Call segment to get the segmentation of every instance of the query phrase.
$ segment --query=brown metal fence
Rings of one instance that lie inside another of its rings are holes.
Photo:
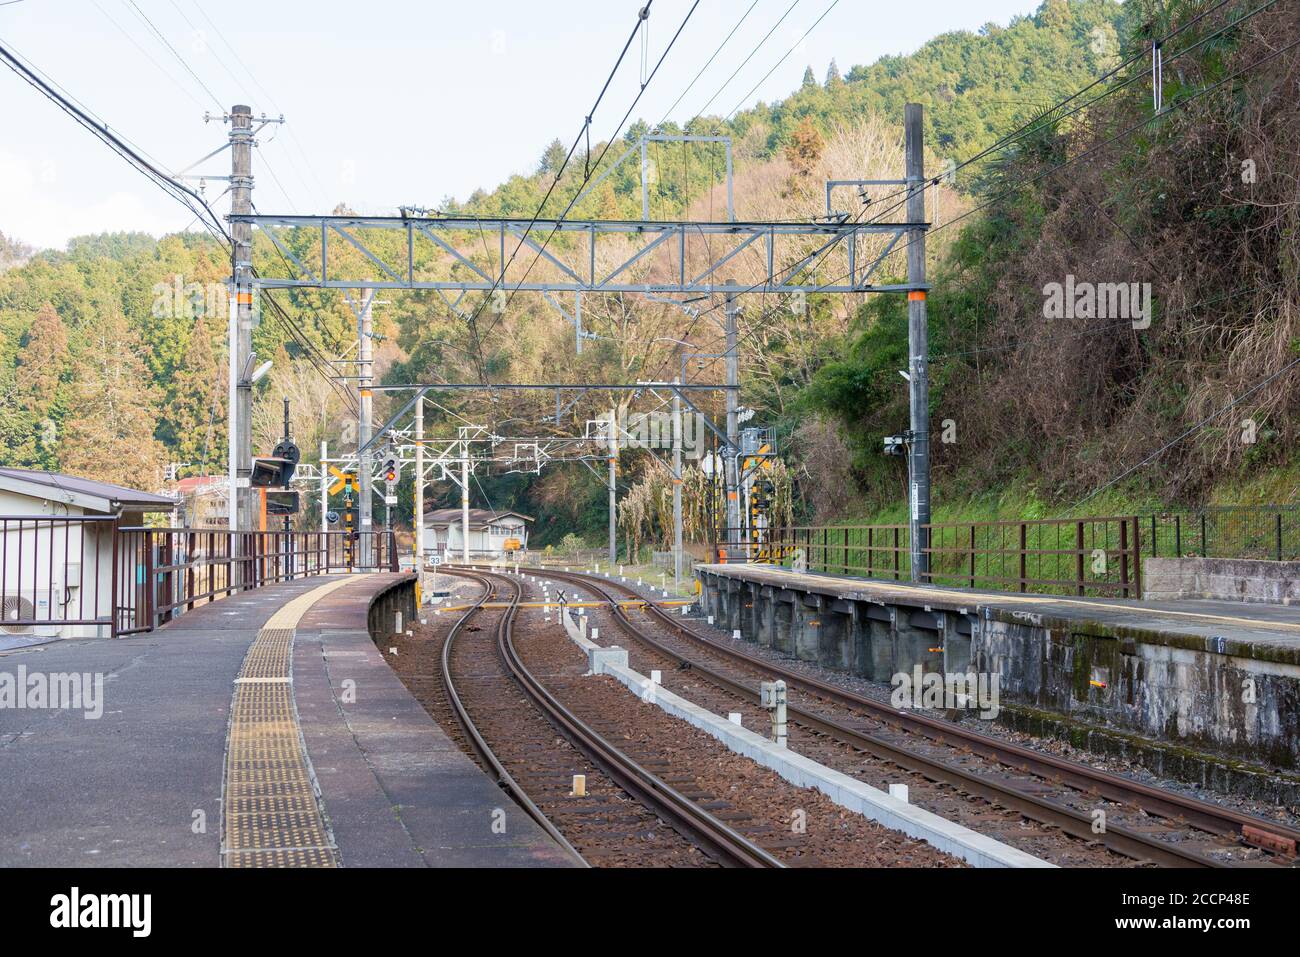
[[[88,517],[0,516],[0,635],[50,632],[55,627],[95,630],[111,624],[111,609],[117,605],[117,577],[112,574],[117,522],[110,516]]]
[[[935,523],[927,525],[929,572],[921,578],[926,583],[988,590],[1138,597],[1141,591],[1139,518],[1134,516],[1014,521]],[[801,526],[771,530],[765,542],[748,546],[718,546],[727,561],[754,561],[792,567],[799,564],[811,571],[899,581],[911,579],[911,540],[908,525],[877,525],[869,526]]]
[[[395,537],[392,531],[373,531],[368,542],[352,532],[230,532],[207,529],[126,527],[110,516],[86,517],[0,516],[0,636],[85,636],[97,634],[122,635],[146,632],[201,604],[238,592],[309,576],[361,570],[399,570]]]
[[[1224,507],[1128,516],[1013,521],[935,523],[927,525],[929,572],[922,579],[928,583],[979,589],[1098,596],[1141,597],[1142,560],[1147,557],[1193,557],[1286,560],[1300,560],[1300,506]],[[857,526],[796,526],[763,531],[757,544],[715,546],[720,560],[757,562],[792,567],[798,564],[810,571],[899,581],[911,579],[910,532],[906,524]],[[738,542],[743,537],[722,535]]]

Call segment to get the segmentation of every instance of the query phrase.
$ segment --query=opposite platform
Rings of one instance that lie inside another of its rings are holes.
[[[1152,770],[1206,783],[1223,772],[1221,760],[1206,760],[1209,753],[1250,763],[1249,774],[1300,771],[1300,607],[1210,600],[1147,601],[980,591],[796,571],[780,567],[729,563],[696,566],[705,610],[727,629],[791,655],[882,682],[895,682],[899,674],[975,674],[997,679],[1003,716],[1025,730],[1044,730],[1077,741],[1108,741],[1104,749],[1134,755],[1151,740],[1179,745],[1151,756]]]

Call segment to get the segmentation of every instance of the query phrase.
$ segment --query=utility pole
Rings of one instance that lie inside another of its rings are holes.
[[[414,568],[418,577],[421,573],[424,549],[423,501],[424,483],[424,461],[423,454],[424,432],[424,396],[422,391],[415,402],[415,447],[414,526]]]
[[[290,405],[288,397],[283,397],[283,441],[286,446],[291,442],[290,421]],[[283,526],[286,533],[291,532],[291,515],[285,514]],[[290,487],[286,481],[285,486],[286,490]]]
[[[359,381],[358,426],[359,448],[364,448],[371,441],[373,425],[373,342],[372,335],[373,327],[372,312],[374,290],[364,293],[358,320],[358,371]],[[365,567],[373,566],[373,524],[372,453],[368,448],[359,454],[358,466],[359,488],[359,528],[361,544],[359,564]]]
[[[726,339],[725,366],[727,391],[725,401],[727,447],[724,451],[724,489],[726,505],[726,520],[728,528],[726,539],[729,546],[738,541],[740,522],[738,491],[739,485],[737,472],[738,432],[738,353],[737,318],[739,310],[734,293],[727,293],[725,305],[725,333]],[[735,285],[735,279],[727,279],[727,285]],[[728,559],[735,560],[735,556],[729,552]]]
[[[919,287],[926,283],[925,226],[918,225],[908,231],[907,247],[908,295],[910,439],[908,447],[909,467],[909,517],[911,580],[917,582],[928,580],[929,564],[928,539],[931,514],[928,365],[928,328],[926,292]],[[905,107],[905,158],[908,195],[906,207],[908,222],[918,224],[925,223],[923,127],[923,106],[909,103]]]
[[[462,492],[462,550],[463,564],[468,565],[470,560],[470,547],[469,543],[470,529],[470,501],[469,492],[470,470],[470,446],[467,428],[462,426],[460,430],[462,435],[461,452],[462,476],[461,486]]]
[[[620,505],[617,501],[617,487],[615,483],[619,474],[619,408],[616,403],[610,414],[610,567],[618,561],[616,532],[617,526],[617,509]]]
[[[250,484],[252,465],[251,428],[252,384],[250,380],[253,320],[252,297],[252,225],[245,222],[232,223],[232,271],[229,322],[229,502],[228,521],[230,531],[251,531],[253,527],[252,491]],[[253,181],[251,166],[253,140],[251,107],[236,104],[231,110],[229,139],[232,161],[230,184],[233,215],[251,214]],[[237,539],[232,542],[237,550],[241,547]]]
[[[320,444],[320,529],[323,534],[329,531],[327,516],[328,510],[328,497],[329,477],[327,461],[328,450],[326,441],[322,440]]]
[[[682,452],[683,428],[680,392],[674,391],[672,407],[672,454],[674,546],[674,570],[676,591],[680,592],[682,569],[683,531],[682,504]],[[682,385],[680,373],[677,384]]]

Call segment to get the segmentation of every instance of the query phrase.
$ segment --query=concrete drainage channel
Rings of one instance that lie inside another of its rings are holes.
[[[609,675],[643,700],[710,735],[731,750],[771,770],[796,787],[815,788],[841,806],[878,823],[921,840],[976,867],[1051,867],[1055,865],[918,807],[783,747],[720,715],[715,714],[666,689],[628,666],[627,651],[616,646],[603,647],[587,636],[585,616],[577,621],[569,608],[564,608],[559,616],[566,633],[586,654],[591,675]]]

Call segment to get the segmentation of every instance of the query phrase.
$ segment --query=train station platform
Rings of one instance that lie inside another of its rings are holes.
[[[758,564],[696,565],[704,610],[723,628],[792,656],[885,683],[901,673],[974,673],[997,677],[1006,720],[1021,719],[1034,734],[1055,723],[1051,733],[1079,742],[1112,738],[1105,749],[1136,756],[1148,740],[1178,745],[1178,751],[1153,751],[1152,761],[1178,763],[1159,770],[1207,783],[1225,771],[1213,756],[1291,774],[1300,789],[1300,607],[1211,600],[1149,601],[983,591],[805,572]]]
[[[574,863],[449,739],[402,685],[371,638],[370,624],[391,635],[401,592],[411,593],[412,575],[368,574],[310,578],[256,589],[196,608],[152,633],[133,638],[65,640],[0,653],[0,866],[566,866]]]

